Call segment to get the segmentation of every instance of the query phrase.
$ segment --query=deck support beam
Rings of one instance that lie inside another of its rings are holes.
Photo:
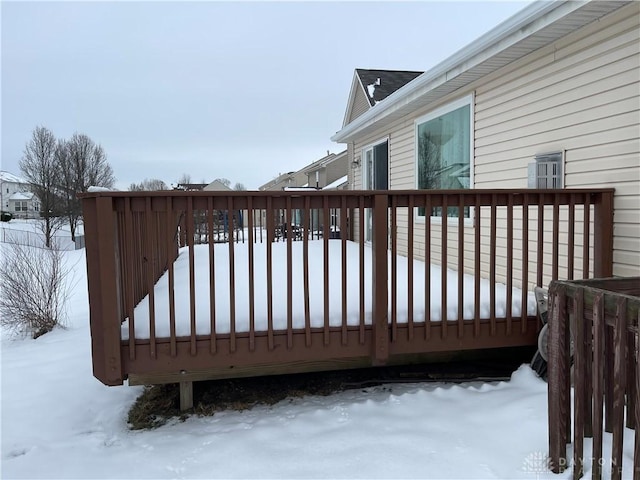
[[[184,411],[189,410],[193,408],[193,381],[181,381],[179,385],[180,401],[180,411]]]

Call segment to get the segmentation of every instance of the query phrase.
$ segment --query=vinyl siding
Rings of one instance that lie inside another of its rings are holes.
[[[476,87],[475,134],[475,188],[498,187],[525,187],[527,183],[527,166],[537,154],[565,150],[564,183],[566,188],[613,187],[617,190],[614,199],[614,275],[637,275],[640,271],[640,144],[640,4],[635,3],[529,56],[493,75],[493,79]],[[551,245],[545,242],[544,249],[550,252]],[[581,263],[581,256],[576,256],[576,264]]]
[[[370,103],[361,87],[356,88],[356,89],[350,113],[348,117],[348,123],[351,122],[367,111],[370,107]]]
[[[354,142],[353,158],[361,158],[363,147],[384,138],[389,139],[390,189],[415,189],[415,119],[456,99],[474,92],[474,188],[527,188],[528,167],[536,154],[565,151],[564,182],[566,188],[615,187],[614,250],[614,275],[640,275],[640,13],[640,3],[634,3],[523,58],[434,104]],[[544,283],[549,281],[551,268],[551,208],[545,208],[543,234]],[[576,210],[574,262],[576,278],[580,276],[583,260],[582,207]],[[471,224],[464,226],[465,250],[465,271],[473,272],[474,253],[472,247],[474,228]],[[457,226],[449,225],[447,249],[450,267],[457,264],[458,239]],[[506,273],[506,230],[498,229],[498,278]],[[404,209],[398,213],[398,248],[406,253],[408,213]],[[432,220],[432,259],[437,263],[442,248],[439,220]],[[418,257],[424,258],[424,219],[415,221],[415,252]],[[515,233],[513,274],[516,279],[522,269],[521,233]],[[529,210],[530,239],[537,238],[537,207]],[[540,246],[531,241],[528,249],[529,269],[533,270]],[[480,219],[481,236],[486,240],[489,234],[487,217],[484,213]],[[355,190],[362,187],[362,169],[352,170]],[[566,232],[561,232],[559,252],[566,264]],[[482,275],[488,275],[488,252],[481,251]],[[593,258],[593,238],[589,238],[590,264]],[[514,227],[521,225],[521,216],[515,214]],[[565,278],[571,274],[561,268],[558,275]],[[569,219],[564,210],[560,218]]]

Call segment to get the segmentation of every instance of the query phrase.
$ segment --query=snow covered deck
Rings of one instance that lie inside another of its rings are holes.
[[[182,382],[215,378],[260,375],[419,362],[437,355],[535,345],[539,326],[529,291],[560,278],[592,278],[612,275],[612,189],[566,190],[360,191],[260,192],[96,192],[83,195],[94,375],[107,385]]]
[[[195,335],[210,335],[213,329],[220,334],[230,334],[232,310],[235,318],[234,327],[236,332],[286,331],[288,327],[288,304],[292,305],[292,329],[321,328],[325,326],[324,303],[325,299],[324,282],[325,255],[323,240],[308,241],[308,255],[305,261],[303,241],[292,242],[291,248],[292,298],[287,297],[287,242],[271,243],[272,263],[279,267],[271,269],[272,326],[269,324],[267,287],[267,243],[253,245],[253,277],[255,281],[254,299],[249,297],[249,243],[237,244],[234,249],[233,278],[232,282],[228,245],[216,244],[210,258],[208,245],[196,245],[194,249]],[[360,245],[350,241],[346,242],[346,263],[342,264],[343,242],[330,239],[327,255],[329,327],[341,327],[344,320],[349,327],[372,324],[372,248],[364,245],[363,275],[360,279]],[[413,322],[426,322],[428,304],[431,322],[442,321],[442,273],[439,265],[431,265],[429,274],[429,295],[425,295],[425,263],[414,259],[411,286],[408,280],[408,258],[399,255],[395,258],[397,279],[395,317],[398,323],[407,324],[409,316],[408,290],[413,289]],[[149,294],[134,309],[135,339],[150,339],[153,324],[156,338],[170,338],[171,330],[169,272],[165,272],[154,287],[153,306]],[[187,337],[191,334],[190,313],[189,248],[183,247],[173,266],[174,284],[175,336]],[[459,306],[463,309],[463,319],[469,321],[476,319],[474,276],[463,274],[463,305],[458,305],[458,273],[449,269],[447,277],[447,321],[457,321]],[[491,303],[489,280],[482,279],[479,284],[479,319],[489,319]],[[495,311],[498,318],[507,318],[507,286],[499,282],[495,287]],[[520,318],[522,293],[519,288],[512,288],[510,315]],[[533,292],[528,292],[526,316],[536,316],[536,304]],[[217,281],[214,295],[210,295],[210,260],[214,258],[214,275]],[[122,325],[122,339],[128,339],[131,323],[129,316]],[[391,310],[393,290],[389,290],[389,323],[395,315]],[[304,291],[305,264],[308,272],[309,291]],[[391,285],[392,258],[389,252],[388,280]],[[254,312],[254,322],[251,326],[251,305]],[[154,320],[150,322],[150,310],[154,310]],[[346,290],[346,305],[341,303]],[[343,285],[343,271],[346,271],[346,281]],[[215,313],[211,316],[212,302]],[[364,309],[360,309],[362,297]]]

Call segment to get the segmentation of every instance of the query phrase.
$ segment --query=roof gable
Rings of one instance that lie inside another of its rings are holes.
[[[355,70],[346,110],[343,122],[343,126],[348,124],[403,86],[410,82],[423,73],[416,71],[384,70],[357,69]]]
[[[203,188],[204,191],[229,191],[233,190],[231,188],[220,181],[216,179],[204,187]]]

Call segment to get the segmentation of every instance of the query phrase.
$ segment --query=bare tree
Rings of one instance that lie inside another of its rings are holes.
[[[90,186],[96,186],[112,188],[115,182],[113,171],[106,159],[106,155],[102,147],[94,143],[87,135],[75,133],[70,140],[59,142],[58,153],[58,163],[61,177],[60,190],[65,194],[65,213],[70,227],[72,239],[75,240],[75,232],[82,212],[81,201],[76,197],[78,193],[86,192]]]
[[[169,188],[165,182],[161,180],[157,179],[149,179],[145,178],[142,182],[138,183],[132,183],[129,187],[129,191],[149,191],[168,190]]]
[[[44,127],[36,127],[32,133],[31,139],[27,143],[21,160],[19,164],[22,174],[30,185],[31,190],[38,198],[40,202],[40,213],[43,220],[42,229],[45,236],[46,247],[51,247],[51,239],[56,230],[60,228],[60,223],[59,219],[61,212],[60,198],[58,188],[60,181],[59,169],[57,164],[56,151],[58,146],[55,137],[51,131]]]
[[[183,184],[183,185],[187,184],[191,184],[191,177],[189,174],[185,173],[183,173],[179,178],[177,181],[177,183],[178,185]]]
[[[229,179],[225,178],[217,178],[213,180],[216,181],[217,181],[230,188],[231,182]]]
[[[30,247],[19,243],[6,245],[0,268],[0,275],[3,279],[0,297],[0,324],[4,327],[17,332],[29,334],[36,338],[50,331],[57,325],[64,325],[65,306],[70,286],[68,272],[63,265],[63,252],[54,246],[47,248]]]
[[[234,190],[239,191],[243,191],[247,190],[244,184],[237,181],[233,188]]]

